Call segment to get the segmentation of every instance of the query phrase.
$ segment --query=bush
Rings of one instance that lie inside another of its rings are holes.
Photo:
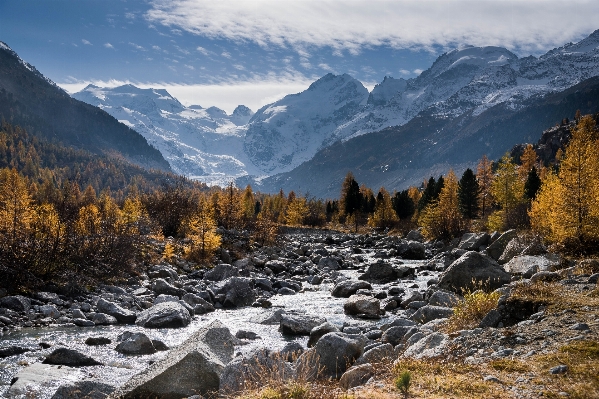
[[[445,322],[445,328],[448,332],[452,332],[465,329],[469,329],[477,327],[480,322],[489,311],[496,308],[498,300],[501,296],[499,292],[495,292],[488,293],[478,289],[477,291],[466,293],[463,300],[454,307],[454,314]]]

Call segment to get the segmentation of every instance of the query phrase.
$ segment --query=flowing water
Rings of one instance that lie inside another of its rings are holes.
[[[117,336],[125,331],[142,332],[151,338],[161,340],[170,347],[177,346],[193,333],[213,320],[219,320],[229,328],[234,335],[239,329],[257,333],[260,338],[252,341],[242,340],[247,344],[236,347],[236,352],[245,353],[255,348],[262,347],[277,350],[294,340],[299,342],[305,347],[308,337],[284,337],[278,330],[278,325],[264,325],[258,323],[278,309],[301,312],[324,317],[330,322],[341,327],[344,323],[354,325],[382,324],[386,322],[386,316],[379,320],[364,320],[345,315],[343,311],[344,298],[335,298],[330,295],[333,284],[323,284],[317,287],[304,283],[304,292],[288,296],[276,295],[270,298],[273,305],[271,309],[255,308],[251,307],[233,310],[219,309],[211,313],[195,317],[188,327],[176,329],[147,329],[132,325],[101,326],[88,328],[76,327],[63,327],[25,328],[7,333],[0,338],[0,348],[13,345],[33,349],[23,354],[3,359],[0,363],[0,394],[4,397],[51,398],[57,387],[68,381],[87,379],[96,380],[117,386],[122,384],[135,374],[143,370],[150,364],[168,355],[168,351],[151,355],[135,356],[122,355],[114,350]],[[28,365],[42,362],[45,356],[61,346],[77,350],[103,363],[105,365],[79,368],[56,367],[56,375],[46,375],[47,381],[36,381],[18,396],[9,395],[10,383],[14,376]],[[398,281],[397,285],[409,291],[426,289],[427,281],[434,276],[430,274],[415,279]],[[84,343],[87,337],[106,337],[112,340],[112,344],[100,346],[89,346]],[[358,273],[354,271],[342,271],[344,275],[352,279],[357,279]],[[39,342],[50,343],[52,347],[45,349],[40,349]],[[373,283],[373,290],[379,290],[384,287]],[[422,263],[415,261],[412,265],[418,267]],[[418,288],[409,288],[417,284]]]

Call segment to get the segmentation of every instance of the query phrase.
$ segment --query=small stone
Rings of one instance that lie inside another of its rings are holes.
[[[483,378],[484,381],[488,381],[497,383],[501,383],[501,381],[496,377],[492,375],[488,375]]]
[[[570,330],[581,331],[586,331],[590,330],[590,327],[585,323],[577,323],[570,327],[569,328]]]
[[[568,366],[566,365],[559,365],[550,369],[550,374],[563,374],[567,372],[568,370]]]
[[[85,344],[90,346],[107,345],[112,343],[112,342],[109,338],[103,337],[90,337],[86,339]]]

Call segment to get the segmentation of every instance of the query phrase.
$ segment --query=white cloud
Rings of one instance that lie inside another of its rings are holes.
[[[92,43],[85,39],[82,39],[81,42],[86,45],[90,45],[91,47]]]
[[[160,51],[161,49],[159,46],[155,45],[153,45],[152,48],[153,50]]]
[[[199,52],[205,56],[208,56],[208,51],[204,48],[200,46],[199,46],[195,49]]]
[[[409,75],[413,73],[411,72],[410,71],[405,69],[404,69],[402,69],[398,72],[400,72],[400,74],[405,75]]]
[[[328,64],[324,63],[322,63],[318,65],[318,67],[326,71],[331,72],[335,72],[333,68],[331,68]]]
[[[230,53],[226,51],[223,51],[221,54],[222,57],[229,59],[233,58],[232,57]]]
[[[461,44],[505,46],[521,53],[541,53],[570,41],[576,41],[598,28],[599,2],[594,0],[576,0],[567,2],[559,0],[491,0],[483,1],[461,0],[385,0],[363,1],[319,0],[287,1],[269,0],[235,1],[154,0],[151,9],[145,15],[149,21],[207,37],[254,42],[262,46],[292,46],[299,52],[310,46],[331,46],[337,56],[344,49],[351,54],[358,54],[364,47],[386,45],[396,48],[418,48],[430,49],[435,45],[450,47]]]
[[[107,43],[104,44],[104,47],[111,49],[114,49],[114,46],[111,44],[107,42]]]
[[[238,70],[242,71],[246,69],[243,65],[239,64],[233,64],[233,67]]]
[[[425,70],[421,69],[414,69],[413,72],[414,74],[419,75]]]
[[[135,43],[131,42],[129,42],[129,45],[133,46],[136,49],[141,51],[145,51],[145,48]]]

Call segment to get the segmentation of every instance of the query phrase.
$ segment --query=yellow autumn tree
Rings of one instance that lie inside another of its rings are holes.
[[[190,245],[186,248],[186,254],[191,259],[199,261],[205,261],[210,259],[221,244],[221,237],[216,232],[216,224],[214,218],[214,210],[209,201],[202,195],[199,200],[197,210],[184,220],[182,228],[186,236],[191,241]]]
[[[493,230],[502,230],[519,224],[517,213],[520,205],[525,204],[524,186],[525,182],[521,179],[518,173],[518,167],[507,152],[501,159],[498,165],[497,171],[491,185],[491,193],[500,209],[492,214],[489,218],[489,228]]]
[[[487,216],[493,202],[491,188],[493,180],[492,163],[485,154],[478,163],[476,176],[479,184],[479,206],[481,211],[481,215],[483,218]]]
[[[450,239],[461,234],[464,228],[464,221],[458,206],[458,181],[453,170],[451,170],[444,179],[444,185],[439,196],[439,199],[428,205],[420,214],[419,223],[423,228],[423,235],[430,239]]]
[[[527,144],[523,153],[520,158],[520,165],[518,169],[518,174],[521,180],[526,181],[528,174],[532,169],[532,168],[537,166],[538,161],[537,160],[537,155],[531,144]]]
[[[586,116],[580,119],[572,133],[572,137],[565,151],[561,161],[558,175],[550,175],[544,179],[539,196],[533,203],[530,213],[531,223],[534,229],[541,233],[551,241],[565,243],[572,238],[583,244],[599,240],[599,138],[594,118]]]
[[[16,169],[5,169],[0,170],[0,233],[5,244],[9,246],[17,244],[28,234],[32,220],[34,216],[32,199],[29,193],[27,179],[21,176]]]
[[[298,226],[303,224],[304,219],[308,213],[308,207],[307,203],[306,198],[302,197],[297,197],[295,194],[291,195],[294,192],[292,191],[289,196],[285,213],[285,220],[286,224],[294,226]]]
[[[384,227],[391,227],[399,220],[395,211],[393,207],[390,195],[384,187],[381,187],[377,196],[377,199],[375,207],[374,214],[369,218],[368,222],[370,226],[383,228]]]

